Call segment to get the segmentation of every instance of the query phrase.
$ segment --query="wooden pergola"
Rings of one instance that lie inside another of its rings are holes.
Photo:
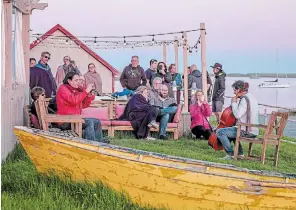
[[[203,90],[205,97],[206,101],[207,99],[207,78],[206,57],[206,36],[205,23],[200,23],[200,33],[201,53],[201,62]],[[183,39],[183,44],[182,42],[183,50],[183,59],[184,79],[184,109],[183,113],[186,113],[188,109],[189,104],[188,103],[188,79],[187,68],[188,64],[187,59],[188,55],[187,44],[187,33],[185,32],[184,31],[182,35]],[[174,46],[175,60],[175,64],[177,68],[177,72],[179,67],[178,52],[178,45],[179,45],[177,36],[174,37],[175,42]],[[162,44],[163,50],[163,57],[162,61],[166,63],[167,53],[166,45],[165,42]]]
[[[24,107],[29,103],[29,55],[30,33],[30,15],[32,14],[32,10],[37,9],[42,10],[49,5],[46,3],[36,3],[40,0],[2,0],[3,6],[2,4],[4,15],[1,17],[4,18],[4,33],[2,31],[2,36],[4,35],[5,39],[4,51],[5,53],[4,58],[0,58],[4,64],[5,69],[4,78],[4,82],[2,78],[1,93],[2,106],[1,133],[2,158],[3,160],[14,147],[16,142],[16,137],[13,133],[13,127],[16,125],[20,125],[24,124]],[[24,54],[25,72],[25,84],[17,85],[12,79],[13,58],[12,53],[13,53],[12,44],[13,27],[12,22],[13,18],[13,14],[16,9],[22,13],[22,29],[21,34]]]
[[[188,77],[187,68],[188,64],[187,59],[188,53],[187,46],[188,48],[187,41],[187,33],[183,31],[182,37],[183,35],[183,44],[182,42],[183,50],[183,67],[182,67],[184,71],[184,88],[183,86],[184,92],[183,91],[184,97],[184,101],[180,130],[180,135],[186,135],[190,133],[190,125],[191,119],[188,109],[189,104],[188,103]],[[207,91],[207,76],[206,55],[206,34],[205,23],[200,23],[200,32],[201,54],[201,60],[202,80],[202,84],[203,88],[202,89],[205,96],[205,100],[208,100]],[[175,60],[175,64],[177,68],[177,72],[178,71],[179,65],[178,58],[178,45],[179,45],[177,36],[174,37],[175,42],[174,46]],[[166,54],[167,52],[165,43],[163,43],[163,60],[166,64]]]

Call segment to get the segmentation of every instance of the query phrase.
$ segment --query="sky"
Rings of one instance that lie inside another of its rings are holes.
[[[31,25],[32,33],[44,33],[58,23],[76,36],[106,36],[111,35],[122,36],[138,34],[150,34],[188,30],[200,28],[200,23],[204,21],[206,28],[206,61],[208,69],[216,62],[221,63],[226,73],[296,73],[296,66],[294,62],[296,58],[296,0],[290,0],[203,0],[151,0],[147,1],[133,0],[89,0],[85,1],[71,0],[41,0],[40,3],[48,3],[48,7],[42,11],[34,10],[31,19]],[[108,50],[100,50],[96,52],[120,71],[130,63],[131,55],[140,55],[140,64],[145,69],[149,67],[149,60],[152,58],[162,61],[162,47],[157,47]],[[188,65],[195,64],[200,67],[201,62],[200,50],[188,55]],[[167,48],[167,64],[174,63],[174,49],[172,45]],[[190,45],[194,45],[198,39],[199,32],[188,33],[188,40]],[[183,64],[183,54],[180,48],[179,55],[179,71],[182,71]],[[156,37],[154,39],[173,39],[173,35]]]

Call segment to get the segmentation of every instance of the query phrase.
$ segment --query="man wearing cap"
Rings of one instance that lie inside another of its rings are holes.
[[[214,66],[211,66],[215,75],[215,79],[213,92],[212,97],[212,111],[216,116],[216,118],[219,125],[220,116],[223,108],[224,103],[225,85],[225,80],[226,74],[222,69],[222,65],[219,63],[215,63]]]

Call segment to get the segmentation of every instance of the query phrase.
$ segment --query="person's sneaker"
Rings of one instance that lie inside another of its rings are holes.
[[[107,137],[103,137],[100,142],[109,144],[110,143],[110,139]]]
[[[233,156],[231,156],[227,154],[225,157],[224,157],[220,159],[227,160],[231,160],[235,157]]]
[[[159,138],[163,140],[168,140],[168,136],[166,135],[160,135]]]
[[[244,159],[245,158],[244,154],[240,154],[242,155],[238,155],[238,159]]]
[[[148,125],[149,128],[154,127],[152,128],[158,129],[159,127],[159,126],[155,121],[151,121]]]
[[[116,92],[111,95],[113,98],[118,98],[118,92]]]
[[[149,136],[145,139],[148,140],[155,140],[157,139],[150,136]]]

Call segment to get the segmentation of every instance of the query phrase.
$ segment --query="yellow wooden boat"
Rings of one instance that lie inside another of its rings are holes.
[[[74,180],[80,181],[84,180],[93,182],[100,181],[118,191],[125,191],[133,201],[144,206],[148,204],[157,207],[164,207],[170,209],[223,209],[227,210],[236,209],[296,209],[296,175],[262,171],[250,170],[236,167],[232,165],[215,163],[171,156],[112,145],[95,142],[75,137],[71,138],[66,138],[54,133],[19,126],[15,126],[14,131],[29,156],[39,172],[44,173],[51,171],[61,176],[69,173]]]

